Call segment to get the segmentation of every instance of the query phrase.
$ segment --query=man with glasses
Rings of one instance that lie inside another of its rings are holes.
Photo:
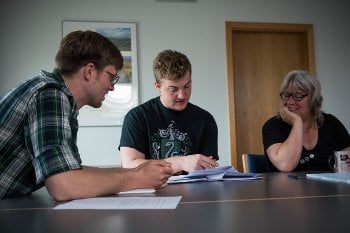
[[[108,195],[137,188],[161,188],[166,186],[168,177],[172,174],[171,164],[164,161],[150,161],[133,169],[115,168],[100,168],[83,166],[76,143],[78,127],[77,115],[80,108],[87,105],[97,108],[101,106],[106,94],[114,90],[114,86],[119,80],[118,72],[122,69],[123,59],[119,49],[107,38],[95,32],[89,31],[76,31],[70,33],[61,41],[59,50],[56,56],[56,67],[53,72],[42,71],[36,76],[20,85],[5,95],[0,101],[0,199],[29,194],[44,185],[55,200],[59,201]]]
[[[322,112],[321,108],[322,104],[321,87],[319,81],[307,71],[295,70],[288,73],[282,83],[280,88],[281,108],[277,116],[272,117],[264,124],[262,129],[264,149],[268,164],[272,171],[283,171],[287,172],[294,171],[315,171],[330,170],[333,168],[329,164],[329,158],[333,156],[334,151],[350,150],[350,137],[348,131],[340,121],[333,115]],[[348,161],[350,166],[350,159]]]
[[[162,160],[170,162],[174,173],[190,172],[195,170],[211,168],[218,166],[218,158],[217,137],[218,131],[216,123],[212,115],[205,110],[189,102],[192,88],[192,80],[191,76],[192,72],[191,63],[185,55],[177,51],[169,50],[164,50],[158,54],[153,63],[153,68],[155,79],[155,87],[160,95],[129,111],[124,120],[120,142],[120,149],[123,167],[133,168],[149,160]]]

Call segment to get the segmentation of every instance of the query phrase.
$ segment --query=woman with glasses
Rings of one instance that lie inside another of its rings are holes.
[[[281,108],[278,114],[267,121],[263,126],[262,130],[264,150],[271,171],[311,171],[330,170],[329,162],[329,158],[333,156],[334,151],[346,150],[350,150],[350,136],[347,130],[341,122],[333,115],[322,112],[321,108],[322,104],[321,87],[319,81],[307,71],[295,70],[288,73],[282,82],[280,90]]]

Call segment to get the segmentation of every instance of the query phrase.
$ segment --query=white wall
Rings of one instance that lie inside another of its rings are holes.
[[[1,31],[0,44],[0,95],[4,95],[8,90],[42,69],[51,71],[54,67],[54,59],[62,33],[62,20],[137,22],[138,38],[139,91],[140,103],[157,95],[153,87],[152,61],[159,51],[170,48],[181,51],[188,55],[193,65],[193,92],[191,101],[211,112],[217,120],[219,131],[219,147],[220,161],[222,165],[230,164],[228,104],[224,21],[243,21],[289,23],[305,23],[314,25],[315,52],[317,73],[323,89],[324,103],[324,111],[334,113],[350,130],[349,88],[350,84],[349,70],[350,45],[349,15],[350,1],[346,0],[201,0],[194,4],[180,3],[157,3],[153,0],[62,0],[58,1],[40,0],[4,0],[0,10],[0,27]],[[78,143],[84,164],[107,165],[119,164],[120,159],[118,149],[121,127],[85,127],[79,129]]]

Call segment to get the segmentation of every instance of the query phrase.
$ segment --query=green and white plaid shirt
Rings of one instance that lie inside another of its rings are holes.
[[[28,194],[43,186],[44,180],[48,177],[58,173],[75,169],[81,169],[81,160],[76,143],[78,127],[78,123],[77,118],[78,112],[72,95],[66,86],[61,75],[55,72],[51,73],[42,70],[36,77],[25,82],[5,95],[0,101],[0,200],[7,197],[19,196]]]

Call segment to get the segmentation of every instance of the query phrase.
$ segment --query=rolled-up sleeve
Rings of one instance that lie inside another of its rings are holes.
[[[77,120],[71,103],[68,96],[57,88],[50,88],[38,92],[37,96],[29,103],[34,106],[29,108],[28,119],[26,122],[25,139],[31,141],[25,144],[32,148],[28,148],[33,156],[33,164],[35,171],[37,183],[41,183],[48,177],[61,172],[78,169],[81,169],[81,161],[76,142],[76,138],[78,127]]]

